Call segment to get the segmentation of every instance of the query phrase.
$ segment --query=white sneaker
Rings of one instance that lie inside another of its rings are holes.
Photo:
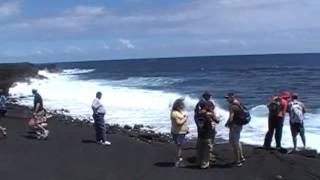
[[[100,141],[99,143],[100,145],[109,146],[111,145],[111,142],[107,141]]]
[[[6,128],[1,128],[1,129],[3,136],[7,136]]]
[[[50,131],[49,130],[45,130],[42,136],[43,138],[47,138],[49,134]]]

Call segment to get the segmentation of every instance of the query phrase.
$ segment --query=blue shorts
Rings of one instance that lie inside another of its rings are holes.
[[[185,137],[186,134],[178,134],[172,133],[173,140],[176,145],[182,145],[184,143]]]
[[[240,135],[242,130],[242,126],[241,126],[234,124],[232,126],[231,124],[229,135],[229,142],[232,144],[236,144],[240,143]]]

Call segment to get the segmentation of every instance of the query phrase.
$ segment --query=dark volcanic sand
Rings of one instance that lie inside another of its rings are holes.
[[[115,180],[139,180],[172,179],[176,180],[199,179],[211,179],[220,180],[224,179],[237,180],[241,179],[246,180],[278,179],[275,177],[280,176],[284,179],[294,179],[298,180],[311,179],[320,179],[320,163],[319,158],[308,158],[301,155],[292,155],[282,154],[275,152],[270,152],[250,146],[245,146],[245,153],[247,160],[243,167],[232,167],[228,164],[232,161],[232,153],[229,144],[216,145],[216,151],[218,155],[218,160],[217,165],[207,170],[200,170],[194,165],[195,156],[194,142],[189,142],[185,147],[185,155],[188,167],[181,169],[173,167],[175,157],[175,146],[167,143],[163,144],[157,143],[150,144],[135,140],[126,136],[116,135],[109,135],[108,137],[112,143],[112,147],[104,147],[97,145],[93,142],[94,138],[93,128],[89,126],[81,126],[74,124],[67,124],[60,121],[50,120],[50,127],[51,133],[48,141],[42,141],[26,138],[28,130],[26,126],[26,121],[30,114],[26,107],[10,106],[9,112],[4,122],[8,128],[9,138],[0,140],[0,180],[90,180],[94,179]]]

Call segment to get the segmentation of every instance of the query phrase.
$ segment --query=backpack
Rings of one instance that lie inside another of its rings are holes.
[[[296,102],[292,102],[290,105],[290,121],[294,123],[303,123],[304,117],[303,111],[303,107],[299,104],[301,103]]]
[[[281,99],[278,97],[276,97],[268,106],[268,107],[270,114],[275,115],[276,115],[281,111],[282,107]]]
[[[239,106],[241,110],[241,111],[238,116],[238,122],[236,122],[240,125],[244,125],[248,124],[251,120],[251,116],[249,111],[244,105],[240,104]]]

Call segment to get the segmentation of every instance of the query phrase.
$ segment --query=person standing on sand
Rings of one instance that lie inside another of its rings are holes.
[[[33,128],[37,129],[36,130],[37,136],[39,139],[45,139],[47,138],[49,134],[49,130],[46,129],[48,125],[46,121],[46,112],[43,105],[43,100],[41,96],[36,89],[32,89],[32,93],[34,96],[34,104],[33,111],[34,121]]]
[[[184,111],[185,105],[183,99],[177,99],[174,103],[172,108],[170,116],[171,118],[171,132],[173,139],[173,140],[177,147],[177,161],[175,164],[176,167],[184,167],[182,153],[182,144],[184,143],[185,137],[188,132],[187,119],[188,118],[186,113]]]
[[[201,169],[204,169],[209,168],[210,164],[210,160],[212,160],[212,156],[213,156],[212,152],[213,146],[212,142],[213,132],[212,121],[213,115],[211,107],[211,103],[207,101],[203,101],[203,102],[199,104],[199,109],[200,109],[197,115],[197,118],[196,123],[198,135],[197,144],[197,160]]]
[[[4,94],[2,89],[0,89],[0,123],[1,121],[1,120],[5,115],[7,111],[6,108],[6,104],[7,100]],[[2,134],[5,138],[7,135],[6,128],[1,125],[0,124],[0,129],[2,133]]]
[[[304,118],[304,114],[306,113],[305,106],[302,102],[298,100],[298,94],[294,93],[291,96],[291,101],[289,102],[288,109],[289,114],[290,118],[290,127],[293,140],[293,146],[294,144],[293,152],[296,151],[297,147],[297,136],[299,133],[302,140],[304,148],[305,150],[306,144],[306,140],[305,136],[304,123],[303,124]]]
[[[217,133],[216,128],[216,124],[219,123],[219,122],[216,117],[215,111],[215,105],[211,97],[213,96],[208,92],[207,91],[203,93],[202,97],[197,104],[194,111],[194,118],[196,125],[198,122],[199,116],[202,112],[201,113],[202,109],[201,106],[203,106],[205,104],[207,106],[207,110],[205,110],[206,112],[210,114],[211,124],[212,129],[212,133],[209,133],[213,136],[211,136],[212,140],[211,145],[212,145],[210,151],[210,160],[213,164],[216,160],[215,155],[214,156],[213,148],[215,141],[215,137]]]
[[[194,111],[194,119],[196,122],[198,117],[200,110],[201,112],[200,104],[205,103],[207,102],[210,107],[209,106],[210,110],[212,119],[212,128],[213,126],[212,133],[212,141],[214,144],[215,140],[215,137],[217,133],[216,128],[215,128],[217,123],[219,123],[219,122],[216,117],[215,110],[215,105],[212,99],[212,95],[208,92],[206,90],[202,96],[202,97],[198,103],[197,104]]]
[[[101,92],[97,92],[96,94],[96,98],[93,100],[92,105],[91,107],[93,111],[93,115],[94,123],[96,134],[96,139],[97,143],[101,145],[105,145],[110,146],[111,144],[111,142],[107,141],[106,138],[106,129],[104,117],[105,117],[106,111],[104,107],[101,103],[102,94]]]
[[[285,115],[287,111],[289,96],[290,98],[290,93],[286,91],[279,96],[274,96],[271,101],[267,104],[269,110],[268,125],[268,131],[266,134],[264,142],[264,148],[269,149],[271,148],[272,137],[275,131],[276,148],[279,150],[283,149],[281,147],[282,132]]]
[[[241,108],[241,103],[236,98],[234,94],[235,93],[228,93],[225,97],[230,105],[229,107],[229,111],[230,113],[229,118],[225,126],[229,128],[229,141],[232,146],[235,160],[234,165],[238,167],[242,166],[245,160],[242,147],[240,140],[242,128],[242,126],[240,122],[240,116],[243,111]]]

